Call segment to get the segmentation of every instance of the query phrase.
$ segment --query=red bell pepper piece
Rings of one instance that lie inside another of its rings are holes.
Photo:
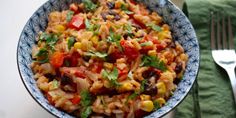
[[[64,53],[60,52],[54,52],[50,58],[50,63],[53,67],[58,68],[62,66],[64,61],[64,57],[65,57]]]
[[[74,15],[76,16],[73,16],[70,22],[68,23],[68,27],[74,29],[79,30],[85,28],[84,18],[78,15]]]

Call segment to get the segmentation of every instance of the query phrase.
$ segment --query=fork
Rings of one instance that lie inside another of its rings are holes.
[[[229,77],[233,91],[234,98],[235,104],[236,102],[236,83],[235,72],[236,60],[236,56],[234,48],[234,44],[232,30],[231,21],[231,19],[228,15],[227,21],[228,19],[227,28],[226,30],[226,25],[225,18],[223,15],[222,24],[222,25],[220,24],[219,13],[217,13],[216,29],[216,33],[215,30],[215,24],[214,13],[211,13],[211,42],[212,56],[216,64],[217,64],[226,70],[227,73]],[[228,30],[228,33],[225,33],[227,32]],[[214,37],[216,36],[217,38]],[[228,37],[227,35],[228,34]]]

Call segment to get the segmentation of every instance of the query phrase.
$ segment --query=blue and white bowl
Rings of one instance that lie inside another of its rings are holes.
[[[172,97],[167,101],[166,105],[154,112],[150,114],[147,118],[155,118],[160,117],[168,113],[182,101],[186,96],[190,90],[193,84],[196,79],[199,67],[199,47],[196,35],[194,29],[191,24],[187,17],[183,13],[183,12],[170,2],[166,0],[137,0],[146,4],[147,8],[153,11],[157,12],[164,18],[164,22],[169,24],[171,28],[172,34],[175,40],[179,42],[183,47],[185,51],[189,56],[189,60],[187,64],[187,67],[182,80],[180,82]],[[76,2],[80,2],[80,0],[50,0],[42,5],[31,17],[26,24],[23,30],[19,39],[17,50],[17,62],[20,75],[25,86],[28,91],[35,100],[44,108],[49,112],[58,117],[74,118],[71,115],[57,109],[54,106],[50,105],[46,98],[43,95],[37,86],[36,82],[33,78],[33,73],[30,67],[31,61],[32,63],[31,52],[32,46],[36,44],[36,38],[39,32],[45,30],[47,26],[49,13],[53,11],[60,11],[68,9],[70,3]]]

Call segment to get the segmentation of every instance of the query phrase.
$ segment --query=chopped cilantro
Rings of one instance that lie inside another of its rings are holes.
[[[154,30],[160,32],[162,31],[161,27],[153,23],[150,23],[145,26],[150,27]]]
[[[85,108],[84,108],[81,113],[81,118],[88,118],[89,116],[92,112],[92,108],[89,106]]]
[[[89,51],[90,52],[86,52],[85,55],[88,56],[93,56],[101,58],[104,58],[108,56],[108,54],[107,53],[103,53],[99,52]]]
[[[74,14],[74,11],[71,11],[69,10],[66,16],[66,21],[69,22],[70,22]]]
[[[91,104],[92,100],[92,98],[88,90],[83,90],[83,92],[82,90],[80,94],[81,98],[81,105],[84,107],[89,106]]]
[[[82,2],[84,5],[86,11],[94,11],[97,7],[96,3],[95,5],[91,0],[82,0]]]
[[[156,101],[153,102],[154,106],[154,109],[152,110],[156,110],[160,108],[160,106],[158,102]]]
[[[93,24],[87,19],[86,18],[85,23],[86,29],[89,31],[93,31],[94,34],[97,35],[99,30],[100,26],[99,24]]]
[[[58,40],[58,36],[55,34],[49,34],[45,32],[41,34],[39,38],[39,41],[45,41],[47,46],[53,50],[54,50],[54,46]]]
[[[146,83],[147,83],[147,80],[145,79],[141,81],[140,92],[140,93],[144,92]]]
[[[146,81],[145,79],[141,81],[140,91],[136,91],[130,95],[128,97],[126,101],[126,103],[130,100],[135,99],[140,93],[144,92],[145,88],[145,84],[147,83],[147,79]]]
[[[81,98],[81,101],[80,102],[83,107],[82,111],[81,112],[81,118],[87,118],[92,112],[92,110],[90,106],[92,102],[92,98],[88,90],[83,90],[83,92],[82,90],[80,94]]]
[[[120,51],[122,51],[122,48],[120,44],[121,35],[117,34],[114,33],[112,29],[110,29],[110,35],[107,40],[109,42],[114,42],[116,44]]]
[[[73,45],[74,45],[75,41],[74,37],[69,37],[68,42],[67,40],[68,49],[70,50]]]
[[[140,46],[143,46],[141,47],[145,46],[149,46],[153,45],[152,41],[146,41],[148,42],[141,43]]]
[[[41,48],[37,54],[35,55],[39,58],[36,60],[40,63],[45,63],[49,61],[48,53],[49,53],[46,48]]]
[[[132,38],[134,35],[132,31],[132,27],[131,24],[126,24],[125,26],[124,24],[124,30],[128,33],[126,34]]]
[[[142,58],[142,62],[141,66],[149,66],[159,69],[163,71],[165,71],[167,68],[164,62],[162,61],[158,58],[154,56],[150,56],[144,55]]]
[[[112,86],[115,86],[116,87],[121,85],[117,82],[118,76],[118,69],[115,67],[112,72],[108,73],[106,70],[102,70],[102,74],[103,78],[105,78],[109,80]]]

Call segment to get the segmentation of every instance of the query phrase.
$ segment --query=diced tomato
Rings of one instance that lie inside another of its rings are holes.
[[[71,21],[68,23],[68,27],[70,28],[79,30],[85,28],[84,18],[78,15],[74,15],[76,16],[73,16]]]
[[[50,58],[50,63],[53,67],[58,68],[62,66],[64,61],[64,57],[65,57],[64,53],[60,52],[54,52]]]
[[[124,50],[124,54],[127,55],[125,56],[132,60],[137,58],[139,56],[139,52],[135,47],[131,47],[127,42],[124,42],[123,39],[120,43]]]
[[[71,60],[70,64],[72,67],[76,67],[78,63],[78,58],[80,58],[80,54],[76,51],[77,52],[73,52],[71,56],[71,59],[70,62]]]
[[[91,71],[96,73],[100,73],[103,67],[103,62],[99,61],[94,62],[91,66]]]
[[[78,5],[77,5],[74,3],[70,5],[69,8],[70,10],[76,12],[74,13],[78,13]]]
[[[81,97],[79,96],[74,96],[70,101],[75,105],[80,103]]]
[[[116,62],[116,60],[121,58],[124,57],[122,53],[123,52],[118,51],[120,50],[116,50],[108,56],[110,58],[108,58],[110,62],[114,62],[112,63]]]
[[[64,62],[64,66],[71,67],[76,67],[78,63],[78,58],[80,58],[80,54],[79,53],[75,51],[76,52],[71,53],[73,54],[67,54],[69,55],[65,56]]]
[[[164,49],[165,47],[165,46],[161,44],[158,44],[156,45],[157,49],[158,52]]]

